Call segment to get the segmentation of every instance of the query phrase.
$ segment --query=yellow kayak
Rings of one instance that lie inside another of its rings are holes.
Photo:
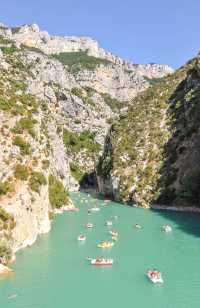
[[[109,248],[113,246],[115,244],[112,242],[108,241],[104,241],[97,245],[99,248]]]

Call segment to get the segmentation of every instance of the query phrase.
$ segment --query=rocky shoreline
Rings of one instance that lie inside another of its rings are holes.
[[[155,210],[168,211],[185,212],[200,213],[200,208],[194,207],[180,207],[182,206],[178,207],[172,206],[156,205],[152,205],[151,204],[150,209]]]
[[[3,275],[9,274],[13,272],[13,270],[12,270],[8,267],[2,264],[0,264],[0,274]]]

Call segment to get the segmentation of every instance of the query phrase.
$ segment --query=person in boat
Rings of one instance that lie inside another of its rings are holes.
[[[150,278],[155,278],[159,279],[161,276],[160,272],[156,270],[153,270],[150,275],[152,277]]]

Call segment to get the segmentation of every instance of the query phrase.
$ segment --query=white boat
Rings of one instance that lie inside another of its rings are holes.
[[[113,263],[113,259],[99,258],[95,259],[91,259],[91,265],[99,265],[97,266],[104,265],[112,265]]]
[[[106,223],[106,226],[112,226],[113,225],[112,221],[106,221],[105,225]]]
[[[164,282],[162,276],[161,272],[160,272],[156,270],[148,270],[147,273],[147,277],[154,283],[162,283]]]
[[[162,227],[162,231],[164,232],[168,232],[166,233],[171,232],[172,232],[172,227],[169,225],[163,225]]]
[[[93,228],[93,224],[91,223],[87,223],[86,226],[88,228]]]
[[[89,210],[92,212],[99,212],[100,210],[100,208],[96,207],[94,207]]]
[[[86,236],[82,234],[81,233],[78,237],[78,241],[85,241],[86,240]]]
[[[141,225],[137,224],[136,223],[135,228],[140,229],[142,228]]]

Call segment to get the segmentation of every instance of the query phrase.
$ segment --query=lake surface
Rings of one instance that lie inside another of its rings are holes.
[[[72,195],[74,202],[81,210],[76,213],[67,213],[56,216],[51,232],[46,235],[42,235],[32,247],[24,249],[17,254],[17,262],[11,266],[15,272],[10,278],[0,278],[0,308],[98,308],[102,307],[121,308],[196,308],[200,307],[200,216],[196,215],[155,212],[121,205],[112,202],[106,207],[103,201],[95,199],[86,195],[77,193]],[[105,221],[115,215],[119,217],[113,221],[113,228],[119,232],[119,238],[114,247],[106,250],[96,247],[101,240],[110,239],[109,228],[105,226]],[[112,267],[95,267],[90,265],[85,257],[109,256],[115,260]],[[163,273],[164,285],[154,285],[146,278],[145,273],[148,268],[157,268]],[[173,232],[168,234],[161,232],[161,226],[167,223],[172,226]],[[100,212],[88,215],[86,210],[96,204],[101,208]],[[77,242],[77,236],[81,233],[87,234],[87,239],[85,243]],[[94,222],[94,227],[91,231],[83,226],[88,222]],[[139,230],[134,228],[135,223],[141,224],[143,228]],[[83,197],[89,202],[80,202]],[[17,297],[8,298],[15,293]]]

